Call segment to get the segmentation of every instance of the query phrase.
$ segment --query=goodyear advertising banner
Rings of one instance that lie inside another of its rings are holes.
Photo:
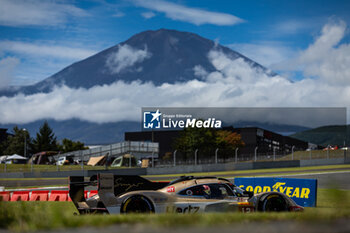
[[[255,193],[274,191],[277,191],[285,194],[290,197],[299,205],[305,207],[316,207],[317,195],[317,179],[305,179],[283,178],[262,178],[234,178],[234,184],[248,191],[252,191]]]

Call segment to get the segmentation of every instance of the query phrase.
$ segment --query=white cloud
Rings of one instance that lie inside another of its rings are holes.
[[[156,86],[150,82],[144,83],[137,81],[127,83],[120,81],[110,85],[96,86],[89,89],[73,89],[65,86],[57,87],[50,93],[40,93],[28,96],[20,95],[13,97],[0,97],[0,123],[25,123],[46,118],[61,120],[75,118],[99,123],[129,120],[139,121],[141,107],[147,106],[172,107],[288,107],[350,107],[350,79],[346,75],[350,66],[339,67],[339,74],[344,82],[335,82],[331,79],[317,78],[309,78],[292,82],[285,78],[277,75],[272,77],[260,70],[253,67],[242,59],[233,59],[214,48],[208,55],[209,60],[217,71],[209,72],[199,66],[195,66],[193,72],[200,76],[200,80],[194,79],[186,82],[170,84],[166,83],[160,86]],[[341,49],[347,49],[348,44],[342,44],[335,48],[334,44],[338,44],[342,34],[342,27],[333,29],[327,26],[320,37],[308,48],[315,48],[320,42],[333,45],[328,46],[329,50],[339,54],[346,53]],[[120,71],[139,60],[139,58],[130,58],[131,54],[136,54],[140,51],[142,59],[146,58],[147,50],[137,50],[124,46],[125,51],[118,55],[118,51],[114,56],[126,59],[117,60],[116,67]],[[347,61],[348,57],[347,52],[340,60]],[[307,63],[315,60],[307,58]],[[313,50],[307,49],[303,54]],[[329,37],[328,32],[332,34],[334,37]],[[339,39],[333,39],[337,34]],[[348,113],[348,122],[350,118]],[[322,57],[321,61],[325,62]]]
[[[196,65],[193,69],[195,76],[199,77],[200,78],[206,78],[208,74],[208,72],[200,65]]]
[[[32,42],[14,41],[2,40],[0,43],[0,57],[9,56],[16,57],[21,60],[21,64],[17,67],[15,75],[12,79],[10,85],[28,85],[33,84],[55,73],[59,70],[69,65],[78,60],[84,59],[98,52],[96,50],[83,48],[80,43],[75,43],[71,41],[69,45],[59,44],[54,41],[36,41]]]
[[[284,45],[279,44],[278,42],[272,41],[267,42],[247,43],[241,43],[231,44],[227,46],[231,48],[264,66],[269,67],[274,64],[282,62],[296,56],[296,51],[289,47]]]
[[[141,14],[145,19],[149,19],[155,17],[155,13],[153,12],[144,12]]]
[[[310,47],[309,45],[308,49],[301,54],[301,62],[312,62],[316,60],[323,60],[328,54],[328,52],[336,46],[344,36],[346,28],[346,26],[345,22],[341,21],[338,23],[331,23],[324,26],[321,33],[321,36],[317,38],[315,42]]]
[[[146,1],[140,0],[134,0],[134,3],[139,6],[155,11],[162,12],[160,13],[165,13],[166,17],[171,19],[176,20],[187,22],[197,25],[207,24],[211,24],[223,26],[238,24],[243,22],[243,20],[233,15],[225,13],[215,12],[200,9],[196,8],[192,8],[182,5],[174,3],[161,0],[150,0]]]
[[[60,2],[51,1],[29,0],[0,0],[0,25],[9,26],[55,26],[60,25],[65,23],[69,17],[81,17],[86,16],[89,14],[81,9],[73,5]]]
[[[91,50],[87,49],[63,46],[57,45],[44,45],[37,43],[32,43],[17,41],[0,41],[0,51],[14,53],[24,55],[22,54],[29,55],[35,57],[51,57],[67,59],[72,59],[77,60],[86,58],[96,53],[96,51]]]
[[[130,67],[131,67],[137,63],[139,63],[148,58],[152,55],[151,53],[147,51],[147,47],[146,47],[142,50],[135,49],[130,46],[126,44],[124,45],[119,45],[117,51],[113,52],[112,53],[108,55],[108,57],[106,61],[106,66],[111,73],[113,74],[118,73]],[[136,69],[137,70],[140,68]]]
[[[208,81],[212,82],[221,81],[225,83],[234,83],[238,81],[241,81],[245,83],[254,83],[258,81],[263,78],[269,77],[269,74],[265,73],[265,71],[258,67],[252,67],[250,63],[246,62],[243,58],[232,59],[220,51],[216,50],[211,50],[208,55],[209,59],[217,71],[212,73],[208,74]],[[219,76],[218,71],[220,74]]]
[[[0,89],[9,85],[11,82],[14,76],[14,73],[15,69],[20,62],[19,59],[12,57],[7,57],[0,60]]]
[[[296,82],[291,82],[280,76],[271,77],[260,71],[253,68],[241,59],[232,60],[221,52],[213,50],[208,56],[211,63],[216,67],[217,71],[207,74],[207,78],[201,81],[194,79],[186,82],[172,84],[166,83],[160,86],[156,86],[151,83],[143,83],[136,81],[131,83],[117,82],[110,85],[96,86],[89,89],[73,89],[65,86],[56,88],[49,94],[40,93],[28,96],[20,95],[13,97],[0,97],[0,106],[4,110],[0,112],[0,123],[24,123],[45,118],[50,118],[58,120],[64,120],[74,118],[100,123],[130,120],[138,121],[140,108],[144,106],[189,107],[206,107],[210,106],[217,107],[266,107],[277,106],[281,107],[338,106],[350,106],[350,85],[330,85],[326,83],[321,83],[316,80],[308,79]]]
[[[279,32],[277,33],[279,34],[286,35],[290,35],[299,33],[299,32],[307,30],[313,27],[315,23],[314,20],[315,19],[289,19],[291,20],[282,21],[273,26],[273,31]]]
[[[340,43],[344,36],[346,29],[346,25],[343,21],[327,23],[323,28],[320,35],[313,44],[309,46],[306,50],[301,52],[296,58],[275,65],[275,68],[284,71],[299,71],[303,72],[304,76],[319,78],[321,82],[324,82],[336,85],[343,85],[349,83],[350,71],[350,44],[345,43],[341,44]]]

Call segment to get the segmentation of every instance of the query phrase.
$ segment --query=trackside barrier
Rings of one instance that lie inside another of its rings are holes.
[[[43,191],[40,190],[36,191],[32,191],[31,194],[29,202],[30,201],[48,201],[49,197],[49,192],[51,191]]]
[[[69,191],[63,190],[51,190],[53,191],[45,190],[34,190],[32,191],[0,191],[0,201],[71,201],[71,198],[69,196]],[[85,198],[89,198],[99,193],[97,190],[90,190],[92,191],[85,190],[84,192],[84,196]]]
[[[255,193],[268,192],[273,191],[277,191],[283,193],[288,196],[292,199],[299,205],[306,207],[316,207],[317,199],[317,179],[301,179],[291,178],[269,177],[254,177],[244,178],[240,177],[234,179],[234,184],[248,191],[251,191]]]
[[[8,191],[1,191],[0,194],[0,201],[10,201],[11,197],[10,196],[11,193]]]
[[[17,191],[13,192],[13,193],[10,201],[28,201],[29,199],[29,193],[31,192],[27,191]]]
[[[53,192],[52,190],[48,201],[69,201],[70,199],[68,195],[68,192],[70,191],[53,190]]]
[[[71,201],[68,190],[27,190],[23,191],[0,191],[0,201],[61,201],[59,202],[67,201]],[[85,198],[89,198],[97,194],[98,194],[98,190],[84,190],[84,196]],[[170,182],[166,181],[153,181],[156,183],[162,183],[166,184]]]

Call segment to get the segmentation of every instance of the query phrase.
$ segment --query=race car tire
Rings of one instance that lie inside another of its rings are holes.
[[[124,200],[121,206],[121,213],[126,213],[124,214],[131,213],[153,213],[155,212],[154,207],[151,201],[146,197],[142,195],[134,195]]]
[[[270,212],[274,211],[275,212],[288,211],[288,206],[287,202],[283,196],[279,194],[273,193],[275,194],[266,194],[260,197],[258,204],[258,210],[261,211],[266,212]]]

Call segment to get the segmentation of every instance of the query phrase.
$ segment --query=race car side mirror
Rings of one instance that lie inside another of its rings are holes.
[[[254,192],[249,191],[245,191],[242,193],[249,196],[250,199],[253,195],[254,197]]]

